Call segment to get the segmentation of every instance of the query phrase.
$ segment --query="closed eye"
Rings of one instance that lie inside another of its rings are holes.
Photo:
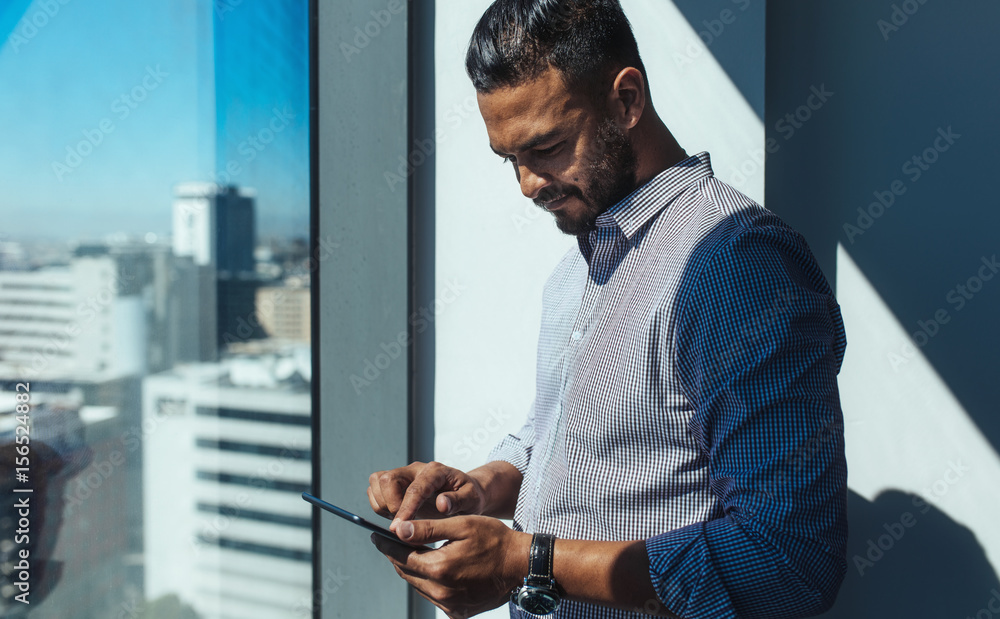
[[[536,149],[533,151],[536,156],[547,157],[556,153],[566,142],[559,142],[550,147],[542,149]],[[502,165],[512,161],[516,166],[516,157],[510,155],[502,156]]]
[[[554,154],[565,142],[560,142],[548,148],[542,149],[538,149],[535,151],[538,155],[543,156],[548,156]]]

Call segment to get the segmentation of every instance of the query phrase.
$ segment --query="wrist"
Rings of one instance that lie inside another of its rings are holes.
[[[522,585],[529,572],[530,554],[533,536],[527,533],[511,530],[511,537],[505,545],[506,550],[504,563],[501,575],[503,581],[510,591]]]
[[[476,498],[476,502],[474,515],[487,515],[489,503],[489,476],[484,474],[480,467],[467,473],[473,487]]]
[[[558,610],[563,594],[555,579],[554,572],[555,537],[549,534],[535,533],[531,537],[528,574],[523,580],[523,584],[512,593],[512,600],[516,606],[534,616],[550,616]]]
[[[509,519],[513,517],[518,494],[522,479],[521,472],[508,462],[502,461],[493,461],[469,472],[469,477],[477,484],[481,499],[482,508],[479,514],[502,519]]]

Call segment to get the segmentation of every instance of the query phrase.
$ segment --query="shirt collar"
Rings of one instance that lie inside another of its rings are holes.
[[[597,228],[616,227],[620,229],[626,238],[630,239],[654,217],[688,187],[701,180],[714,175],[711,165],[709,152],[702,152],[684,160],[665,170],[603,213],[596,220]]]

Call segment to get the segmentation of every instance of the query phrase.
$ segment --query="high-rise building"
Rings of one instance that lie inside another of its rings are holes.
[[[95,383],[146,373],[148,315],[142,292],[149,281],[142,256],[114,254],[105,244],[77,247],[68,264],[52,265],[29,271],[0,271],[0,378],[62,380]]]
[[[311,539],[310,508],[299,495],[310,487],[310,375],[308,346],[291,350],[236,355],[220,362],[182,365],[170,371],[147,377],[143,383],[143,427],[146,431],[143,470],[146,552],[145,587],[147,600],[174,593],[203,616],[272,619],[307,616],[311,589]]]
[[[212,266],[220,276],[229,277],[252,274],[255,269],[253,253],[256,236],[255,232],[254,191],[234,186],[224,186],[203,182],[182,183],[175,187],[175,198],[173,216],[173,243],[174,255],[180,257],[190,257],[196,266]]]
[[[213,183],[194,182],[176,185],[173,215],[173,250],[177,260],[174,271],[174,280],[177,291],[172,321],[177,361],[210,361],[218,358],[219,347],[228,343],[261,337],[264,332],[258,327],[247,329],[246,325],[254,324],[255,296],[260,283],[256,272],[253,252],[255,244],[255,212],[253,191],[232,186],[221,186]]]

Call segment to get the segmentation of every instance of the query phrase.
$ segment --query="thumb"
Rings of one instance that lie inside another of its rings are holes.
[[[460,539],[464,537],[464,529],[463,518],[448,518],[437,520],[418,520],[401,522],[397,527],[397,534],[401,540],[414,544],[424,544],[441,541]]]

